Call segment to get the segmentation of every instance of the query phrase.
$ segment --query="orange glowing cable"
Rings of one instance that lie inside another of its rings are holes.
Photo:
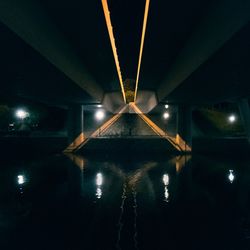
[[[159,136],[167,140],[179,151],[191,151],[191,150],[183,140],[181,140],[181,137],[175,138],[169,135],[158,126],[144,114],[143,113],[135,103],[130,103],[130,107],[134,110],[134,112],[138,114],[155,133]]]
[[[134,103],[136,100],[139,79],[141,64],[143,51],[145,36],[147,24],[148,15],[149,11],[150,0],[146,0],[145,7],[144,17],[143,24],[141,40],[140,50],[139,57],[137,73],[136,82],[134,98]]]
[[[96,138],[102,134],[116,122],[127,109],[127,105],[121,108],[121,109],[118,113],[113,116],[97,129],[90,135],[90,137],[84,139],[86,140],[82,141],[81,145],[80,145],[76,148],[73,150],[76,151],[78,150],[88,143],[91,139]]]
[[[125,104],[126,102],[126,97],[124,88],[123,83],[121,71],[119,61],[117,50],[116,46],[115,41],[112,24],[111,22],[110,13],[108,6],[107,0],[102,0],[102,4],[105,17],[107,27],[109,35],[111,45],[115,62],[117,71],[120,84],[123,97]]]

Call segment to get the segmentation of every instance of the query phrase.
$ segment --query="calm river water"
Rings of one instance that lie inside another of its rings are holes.
[[[132,160],[125,157],[84,157],[77,155],[58,155],[51,157],[32,157],[33,159],[22,159],[13,157],[0,161],[0,249],[44,250],[107,249],[152,249],[167,249],[171,250],[188,249],[192,250],[217,249],[246,249],[250,250],[250,160],[246,158],[215,156],[169,156],[158,158],[148,156],[146,161],[142,156]]]

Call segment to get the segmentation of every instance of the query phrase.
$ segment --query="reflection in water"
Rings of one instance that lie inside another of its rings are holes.
[[[71,183],[74,184],[70,187],[73,188],[73,191],[72,191],[74,194],[77,189],[79,193],[81,197],[82,196],[84,195],[84,187],[83,189],[84,181],[84,175],[86,160],[80,155],[75,155],[70,153],[64,154],[64,155],[68,157],[77,168],[74,168],[70,167],[69,169],[70,175],[72,179]]]
[[[102,189],[98,187],[97,186],[96,195],[97,199],[100,199],[102,195]]]
[[[173,157],[173,161],[175,162],[176,169],[176,172],[179,173],[184,166],[190,161],[191,157],[191,155],[180,155],[182,156],[178,156],[174,158]]]
[[[152,163],[148,163],[144,165],[133,174],[128,177],[129,181],[128,185],[131,187],[136,186],[138,183],[148,172],[149,171],[153,168],[157,166],[157,163],[155,162],[150,162]]]
[[[169,182],[169,175],[168,174],[164,174],[163,177],[163,182],[165,186],[168,186]]]
[[[166,161],[142,162],[132,162],[119,164],[108,161],[95,162],[77,155],[67,155],[70,160],[64,161],[65,156],[62,161],[64,168],[58,168],[52,173],[50,172],[53,165],[62,166],[62,164],[55,164],[54,160],[43,168],[41,166],[41,171],[53,174],[48,185],[50,190],[56,190],[51,196],[43,195],[40,203],[40,198],[36,201],[38,205],[32,206],[31,209],[37,209],[37,221],[33,222],[38,224],[44,221],[40,222],[40,208],[50,212],[50,217],[43,223],[49,226],[54,215],[61,219],[68,215],[69,210],[73,212],[64,224],[70,223],[72,217],[73,224],[76,220],[79,225],[84,227],[90,225],[96,233],[104,234],[106,240],[111,236],[107,232],[103,232],[103,228],[107,228],[107,223],[112,229],[112,235],[116,235],[110,239],[117,249],[144,249],[144,243],[151,239],[145,235],[146,226],[148,222],[146,215],[150,214],[158,203],[158,198],[162,199],[163,186],[164,184],[164,190],[165,201],[168,202],[169,196],[169,188],[171,183],[171,199],[174,194],[172,187],[174,187],[176,180],[179,176],[174,177],[175,169],[175,162],[171,161],[169,157]],[[29,180],[30,173],[26,171],[14,175],[14,180],[17,184],[19,194],[23,190],[26,195],[18,195],[22,204],[34,196],[30,194],[36,179],[38,179],[42,189],[37,191],[46,193],[48,189],[43,189],[43,175],[37,174],[38,178],[33,177],[31,183],[26,184]],[[86,236],[85,243],[78,241],[74,244],[88,244],[99,245],[104,242],[93,242],[91,237]],[[179,169],[183,167],[186,160],[179,158]],[[107,187],[116,187],[118,192],[115,192]],[[105,214],[107,210],[102,207],[106,208],[107,204],[110,211],[108,215]],[[142,228],[142,223],[141,218],[145,224],[145,228]],[[49,206],[55,206],[55,210],[51,210]],[[70,229],[67,233],[71,234],[74,229]],[[107,248],[105,246],[101,249],[113,249],[113,247]],[[58,227],[59,235],[62,228]],[[68,201],[70,205],[64,208]],[[60,224],[65,231],[64,225]],[[97,247],[88,249],[99,249]],[[58,215],[56,211],[61,211]],[[74,212],[77,207],[77,213]],[[44,215],[44,219],[48,215]]]
[[[100,199],[102,196],[102,191],[101,187],[103,183],[103,177],[102,173],[97,173],[96,178],[96,186],[97,184],[96,195],[97,199]]]
[[[137,195],[135,187],[133,187],[132,190],[134,205],[133,204],[134,212],[134,243],[135,249],[138,249],[137,234],[137,202],[136,195]]]
[[[241,161],[233,162],[227,159],[221,163],[216,159],[197,156],[188,161],[188,157],[183,156],[158,160],[154,162],[136,161],[113,162],[108,160],[85,159],[79,156],[71,156],[72,161],[57,157],[36,165],[32,162],[30,166],[26,163],[22,166],[18,162],[14,168],[4,168],[0,174],[0,182],[2,186],[0,190],[0,228],[9,238],[2,237],[0,244],[0,249],[16,249],[31,250],[35,249],[38,241],[42,249],[129,249],[165,249],[167,244],[169,249],[216,249],[250,249],[247,245],[243,247],[239,244],[248,244],[250,228],[250,197],[250,178],[249,161],[242,163]],[[30,242],[28,247],[20,245],[20,242]],[[79,194],[84,189],[84,195]],[[8,175],[4,171],[11,171]]]
[[[233,170],[229,170],[229,173],[228,178],[231,183],[233,183],[233,182],[235,178],[234,171]]]
[[[19,185],[23,185],[25,183],[25,179],[24,175],[18,175],[17,180],[17,181]]]
[[[168,202],[169,200],[168,201],[169,195],[168,189],[169,181],[169,176],[168,174],[164,174],[162,179],[164,184],[164,197],[165,197],[164,201]]]
[[[123,187],[122,200],[120,208],[121,209],[119,218],[118,223],[118,235],[117,239],[116,248],[120,250],[121,249],[120,245],[121,233],[123,225],[122,220],[123,215],[124,211],[124,207],[125,201],[127,197],[126,194],[127,186],[126,182],[124,182]]]

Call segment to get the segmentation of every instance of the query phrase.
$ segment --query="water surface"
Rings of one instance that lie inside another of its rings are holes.
[[[64,250],[87,249],[155,249],[250,249],[250,161],[245,158],[214,156],[168,156],[159,158],[149,157],[144,161],[142,156],[135,159],[107,157],[85,157],[77,155],[58,155],[51,157],[40,157],[31,160],[10,158],[1,161],[0,182],[0,249],[21,249],[25,250],[44,249],[60,249]]]

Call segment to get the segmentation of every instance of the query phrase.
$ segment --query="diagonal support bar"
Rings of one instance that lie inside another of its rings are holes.
[[[137,107],[135,103],[130,103],[130,107],[134,110],[134,112],[138,114],[151,129],[159,136],[164,139],[168,140],[174,148],[181,152],[191,151],[191,148],[187,146],[187,144],[182,140],[180,136],[177,135],[177,138],[175,138],[167,134],[158,126],[150,119]]]
[[[78,142],[80,143],[75,143],[74,145],[74,142],[69,145],[64,151],[64,153],[70,153],[75,152],[80,149],[85,145],[93,138],[97,138],[100,134],[100,133],[104,133],[111,126],[117,121],[126,110],[128,108],[126,104],[120,111],[107,121],[100,127],[89,136],[91,137],[85,137],[83,136]],[[78,139],[77,137],[75,141],[79,140]]]

